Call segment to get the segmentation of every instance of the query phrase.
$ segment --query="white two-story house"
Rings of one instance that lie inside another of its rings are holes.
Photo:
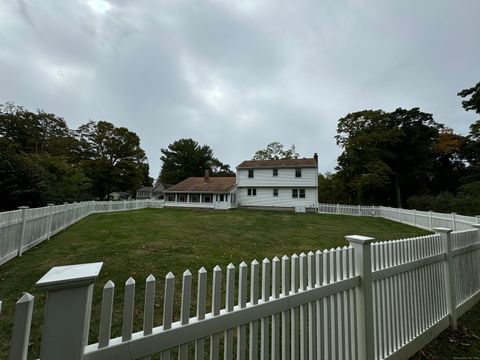
[[[306,208],[316,208],[318,205],[318,157],[316,153],[313,158],[273,160],[253,160],[243,161],[237,168],[236,178],[237,190],[237,205],[241,207],[254,207],[293,208],[297,211],[305,211]]]

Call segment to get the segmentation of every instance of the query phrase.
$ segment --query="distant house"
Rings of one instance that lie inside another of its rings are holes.
[[[163,199],[164,195],[164,191],[166,187],[169,187],[167,185],[160,183],[153,187],[142,187],[137,190],[136,195],[136,199],[140,200],[145,199]]]
[[[235,177],[210,177],[207,169],[203,177],[190,177],[177,184],[172,186],[165,190],[165,207],[190,207],[195,208],[228,209],[236,207]]]
[[[316,153],[313,158],[273,160],[253,160],[243,161],[237,168],[236,184],[237,190],[237,205],[243,207],[262,207],[285,208],[294,209],[301,212],[308,208],[316,208],[318,205],[318,157]]]

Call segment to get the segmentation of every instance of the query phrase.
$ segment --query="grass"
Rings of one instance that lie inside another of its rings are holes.
[[[378,218],[309,214],[298,214],[283,212],[242,210],[225,212],[172,209],[165,210],[146,209],[137,211],[92,215],[17,258],[0,267],[0,298],[4,303],[0,320],[0,358],[6,357],[9,348],[15,301],[26,291],[35,296],[29,358],[38,358],[45,299],[45,293],[35,288],[34,284],[53,266],[103,261],[103,269],[95,285],[90,336],[90,342],[95,342],[98,335],[98,325],[102,287],[110,279],[116,284],[112,336],[120,336],[124,283],[131,275],[136,281],[136,298],[134,331],[141,330],[143,318],[143,299],[144,283],[147,276],[152,273],[157,279],[155,324],[161,323],[163,278],[171,270],[176,276],[175,319],[178,319],[181,282],[181,275],[186,268],[191,269],[196,280],[196,271],[203,265],[210,272],[217,263],[223,268],[231,262],[236,266],[242,261],[250,262],[254,260],[346,245],[344,236],[352,234],[368,235],[380,240],[401,238],[427,234],[423,230]]]

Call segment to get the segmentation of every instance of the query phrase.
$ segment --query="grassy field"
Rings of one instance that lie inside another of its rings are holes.
[[[141,330],[143,318],[143,299],[144,283],[147,276],[152,273],[157,279],[157,302],[155,324],[161,323],[163,278],[171,270],[176,276],[176,288],[175,317],[179,316],[179,296],[181,284],[181,275],[186,268],[191,269],[196,280],[196,272],[202,265],[210,272],[217,263],[223,268],[231,262],[236,266],[242,261],[250,262],[254,259],[260,259],[346,245],[344,236],[352,234],[368,235],[380,240],[394,239],[422,235],[428,232],[378,218],[244,210],[224,212],[172,209],[166,210],[147,209],[136,211],[92,215],[17,258],[0,267],[0,297],[4,302],[0,322],[0,358],[6,358],[10,341],[14,304],[24,290],[36,296],[30,346],[30,358],[38,358],[40,335],[43,318],[45,294],[33,285],[53,266],[103,261],[104,266],[95,286],[90,343],[97,340],[102,286],[110,279],[116,284],[112,335],[117,337],[120,333],[124,283],[131,275],[136,281],[135,331]]]

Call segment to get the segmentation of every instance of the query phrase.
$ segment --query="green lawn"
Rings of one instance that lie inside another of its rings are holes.
[[[116,285],[112,335],[118,337],[120,333],[124,283],[130,275],[136,279],[136,319],[133,331],[141,330],[143,318],[143,293],[145,278],[152,273],[157,279],[157,300],[155,324],[161,324],[163,278],[171,270],[176,276],[175,316],[178,320],[181,282],[181,275],[186,268],[191,269],[196,280],[196,272],[202,265],[210,272],[217,263],[223,268],[231,262],[236,266],[242,261],[250,262],[254,259],[260,259],[346,245],[344,235],[356,234],[372,236],[379,240],[395,239],[427,234],[422,230],[378,218],[309,214],[297,214],[285,212],[237,210],[227,212],[173,209],[147,209],[135,211],[92,215],[17,258],[0,267],[0,299],[4,301],[0,322],[0,358],[6,357],[10,341],[14,304],[24,290],[35,295],[35,302],[29,358],[38,358],[41,326],[43,321],[45,294],[35,288],[34,283],[39,279],[53,266],[103,261],[104,265],[95,287],[90,342],[97,341],[102,286],[111,279]]]

